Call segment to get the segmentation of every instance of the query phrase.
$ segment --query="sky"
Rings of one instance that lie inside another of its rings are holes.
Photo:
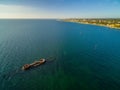
[[[120,18],[120,0],[0,0],[0,18]]]

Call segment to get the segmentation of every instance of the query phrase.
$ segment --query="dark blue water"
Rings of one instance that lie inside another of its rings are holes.
[[[79,24],[59,21],[53,20],[0,20],[0,90],[57,90],[120,90],[120,30],[112,29],[104,27],[89,25]],[[22,71],[21,68],[24,64],[33,62],[42,58],[48,58],[50,57],[55,58],[52,60],[49,59],[45,64],[27,71]]]

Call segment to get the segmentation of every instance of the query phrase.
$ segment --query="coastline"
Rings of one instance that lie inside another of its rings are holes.
[[[120,27],[113,27],[105,25],[98,24],[88,23],[79,22],[75,21],[72,21],[68,20],[70,21],[66,20],[58,20],[60,21],[69,22],[81,24],[85,24],[98,26],[105,27],[113,29],[117,29],[120,30]]]

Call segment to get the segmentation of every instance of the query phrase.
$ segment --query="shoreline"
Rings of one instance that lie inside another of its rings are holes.
[[[117,29],[120,30],[120,28],[118,27],[113,27],[105,25],[95,24],[90,23],[86,23],[74,21],[70,21],[62,20],[58,20],[60,21],[69,22],[81,24],[93,25],[98,26],[105,27],[113,29]]]

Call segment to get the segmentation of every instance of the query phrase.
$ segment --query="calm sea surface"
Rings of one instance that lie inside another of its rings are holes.
[[[120,31],[118,30],[98,26],[73,23],[59,21],[53,20],[0,20],[0,90],[120,90]],[[27,71],[22,71],[21,68],[24,64],[31,63],[42,58],[48,58],[51,57],[45,64]]]

